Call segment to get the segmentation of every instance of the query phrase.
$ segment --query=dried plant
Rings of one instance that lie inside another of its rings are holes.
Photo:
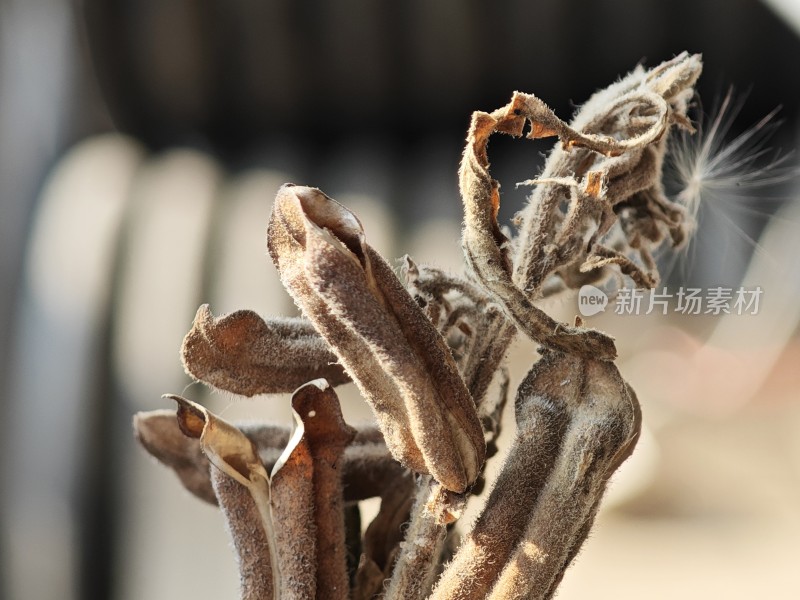
[[[465,216],[463,243],[469,275],[461,278],[405,259],[405,284],[370,245],[357,216],[317,189],[286,184],[278,193],[268,229],[268,252],[304,317],[263,319],[248,310],[217,318],[203,305],[181,349],[186,372],[209,386],[241,395],[292,392],[295,427],[233,425],[177,395],[178,412],[160,411],[135,416],[136,437],[151,454],[175,470],[184,485],[198,497],[218,504],[226,520],[239,565],[242,598],[471,599],[550,598],[589,533],[609,477],[634,449],[642,420],[636,396],[614,366],[615,341],[599,331],[556,321],[535,305],[541,297],[614,276],[628,276],[637,286],[652,287],[659,281],[653,253],[663,243],[680,246],[693,225],[683,208],[665,196],[660,178],[669,136],[674,127],[692,130],[686,113],[701,66],[700,57],[683,54],[648,71],[641,67],[594,95],[567,125],[537,97],[516,92],[507,107],[473,114],[459,175]],[[560,142],[550,154],[528,203],[516,219],[519,233],[510,240],[498,225],[499,185],[490,175],[487,144],[494,132],[521,136],[528,123],[527,138],[557,137]],[[459,517],[469,496],[479,491],[485,459],[494,453],[509,384],[502,358],[518,331],[540,344],[540,357],[515,393],[516,432],[507,456],[477,520],[456,545],[451,526]],[[356,429],[345,424],[333,386],[352,380],[374,411],[378,426]],[[381,497],[379,513],[361,535],[358,500]]]

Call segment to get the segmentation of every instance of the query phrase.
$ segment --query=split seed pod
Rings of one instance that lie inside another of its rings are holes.
[[[430,474],[446,488],[459,493],[465,491],[477,478],[485,457],[485,442],[474,404],[459,374],[454,360],[446,343],[380,255],[367,244],[361,224],[349,210],[314,188],[285,185],[278,192],[269,226],[268,247],[284,285],[308,318],[327,341],[374,411],[389,448],[396,459],[416,472]]]

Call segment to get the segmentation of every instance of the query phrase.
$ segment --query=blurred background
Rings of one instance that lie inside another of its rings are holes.
[[[239,399],[207,393],[183,375],[177,351],[199,304],[209,302],[216,314],[249,307],[265,315],[293,313],[265,251],[265,229],[275,191],[285,181],[318,186],[362,216],[371,244],[392,259],[407,252],[419,261],[459,270],[460,205],[455,173],[471,111],[500,108],[515,89],[537,94],[566,119],[578,104],[641,62],[650,67],[684,50],[703,53],[705,69],[698,87],[706,113],[732,84],[747,97],[728,134],[731,139],[781,105],[770,146],[781,152],[783,170],[797,168],[800,42],[800,3],[795,0],[593,0],[386,2],[127,0],[0,0],[0,596],[11,599],[159,599],[236,597],[236,573],[220,515],[182,490],[176,478],[137,449],[129,425],[135,411],[169,407],[160,394],[180,391],[232,419],[270,418],[289,423],[288,398]],[[696,242],[670,263],[669,287],[761,286],[759,315],[600,315],[589,322],[618,338],[621,371],[637,391],[645,414],[646,436],[619,476],[588,544],[566,577],[559,597],[661,598],[798,598],[800,520],[800,342],[800,186],[789,175],[770,188],[741,186],[702,209]],[[526,192],[513,183],[536,176],[549,145],[495,137],[491,149],[494,175],[504,184],[503,219],[520,209]],[[519,382],[534,359],[533,346],[520,340],[511,354],[512,377]],[[345,390],[347,415],[353,422],[370,418],[353,390]],[[567,321],[577,312],[574,297],[546,307]]]

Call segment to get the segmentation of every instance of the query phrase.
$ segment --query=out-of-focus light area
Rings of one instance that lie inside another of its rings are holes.
[[[175,477],[135,446],[130,419],[136,411],[171,407],[160,394],[183,392],[230,420],[271,419],[290,424],[288,397],[237,398],[207,392],[183,374],[178,351],[198,306],[208,302],[216,315],[247,307],[265,315],[295,313],[266,252],[266,226],[275,192],[286,181],[319,187],[359,215],[372,245],[391,260],[402,256],[459,271],[461,208],[455,175],[471,111],[500,108],[515,89],[537,94],[566,120],[576,105],[642,61],[650,67],[684,50],[703,53],[702,114],[733,85],[747,96],[726,137],[732,141],[780,105],[774,130],[755,166],[779,162],[769,185],[731,185],[700,208],[695,239],[677,255],[664,257],[667,289],[761,289],[758,311],[682,314],[673,297],[667,309],[616,315],[616,299],[587,323],[615,336],[620,352],[619,367],[643,404],[645,432],[638,450],[615,478],[591,538],[566,576],[558,598],[800,598],[797,541],[800,537],[800,202],[798,135],[800,37],[791,2],[710,0],[643,1],[505,0],[490,3],[436,2],[256,2],[0,0],[0,598],[152,600],[236,597],[236,570],[220,514],[186,493]],[[509,221],[528,193],[513,184],[536,176],[548,144],[494,137],[490,151],[494,174],[503,184],[502,218]],[[508,357],[514,386],[536,357],[534,345],[520,339]],[[342,390],[345,415],[352,423],[372,418],[351,385]],[[572,322],[579,299],[568,295],[543,306],[556,317]],[[507,410],[506,438],[513,429],[513,410]]]

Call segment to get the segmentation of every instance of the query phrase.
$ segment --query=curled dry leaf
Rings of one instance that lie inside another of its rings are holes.
[[[518,328],[536,341],[546,346],[567,352],[580,353],[610,360],[617,355],[612,339],[596,330],[571,327],[556,321],[534,305],[537,290],[517,286],[512,279],[512,260],[509,241],[501,231],[497,219],[500,204],[499,183],[490,176],[487,148],[489,138],[495,131],[520,136],[526,119],[520,116],[523,96],[516,93],[510,104],[492,113],[477,112],[473,114],[459,174],[459,185],[464,206],[465,222],[462,239],[466,262],[481,284],[493,293]]]
[[[402,285],[386,262],[367,244],[361,224],[352,213],[315,188],[286,185],[278,192],[269,226],[268,239],[269,250],[284,284],[308,318],[327,341],[372,407],[390,450],[401,463],[420,473],[430,473],[447,488],[459,492],[464,491],[478,476],[485,454],[483,435],[473,402],[444,340]]]
[[[448,342],[456,360],[462,377],[480,412],[485,402],[486,394],[513,337],[514,329],[507,320],[502,309],[492,296],[477,285],[471,282],[426,265],[417,265],[410,257],[405,256],[405,269],[409,290],[418,302],[424,306],[429,318]]]
[[[173,469],[185,488],[200,499],[210,503],[217,503],[216,497],[211,484],[210,465],[200,446],[199,440],[185,436],[181,431],[176,419],[175,411],[165,409],[135,414],[133,420],[134,436],[149,454],[165,465]]]
[[[606,235],[612,250],[627,256],[636,254],[650,271],[639,278],[637,284],[657,283],[658,279],[651,253],[666,236],[677,246],[686,237],[689,226],[684,210],[665,196],[661,180],[663,161],[671,126],[691,128],[685,111],[703,66],[699,55],[682,54],[649,71],[640,66],[618,82],[596,93],[578,111],[569,126],[561,122],[534,96],[517,93],[508,108],[531,121],[531,138],[543,127],[560,136],[562,143],[552,151],[539,178],[526,183],[538,184],[520,217],[519,248],[514,261],[514,281],[520,287],[532,292],[541,289],[547,278],[554,276],[569,284],[571,279],[579,283],[584,279],[577,273],[604,266],[605,262],[588,262],[596,243]],[[629,264],[616,260],[631,274],[636,267],[628,257]],[[569,206],[565,213],[560,207],[565,203]]]
[[[298,318],[275,318],[265,321],[253,311],[241,310],[222,317],[214,317],[207,304],[198,309],[192,328],[184,338],[181,355],[185,370],[190,376],[215,388],[246,396],[261,394],[291,392],[312,379],[326,378],[333,386],[348,382],[349,378],[326,343],[307,320]]]

